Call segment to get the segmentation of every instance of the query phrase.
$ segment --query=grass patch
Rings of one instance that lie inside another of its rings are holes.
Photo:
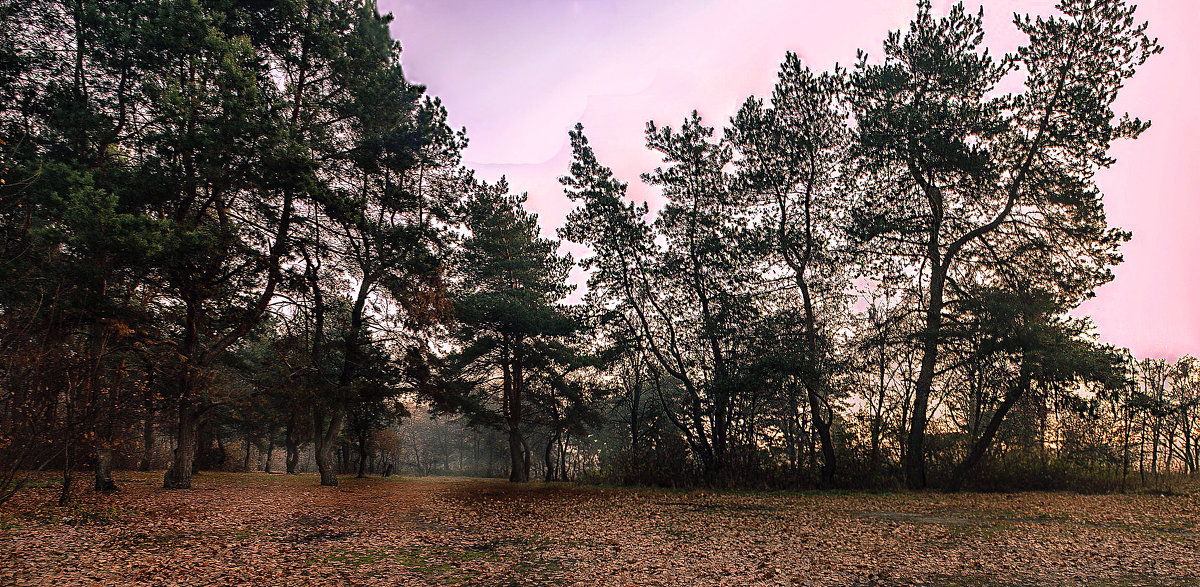
[[[66,506],[46,505],[30,510],[25,514],[31,519],[43,524],[76,526],[81,525],[108,525],[117,523],[122,517],[122,509],[115,506],[107,506],[88,504],[75,501]]]

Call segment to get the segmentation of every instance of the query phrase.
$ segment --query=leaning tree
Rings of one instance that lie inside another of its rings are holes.
[[[855,122],[855,172],[865,188],[857,190],[853,232],[875,258],[903,260],[924,308],[920,363],[907,442],[905,477],[910,488],[926,486],[925,447],[930,401],[939,374],[944,322],[964,295],[966,279],[989,284],[999,278],[978,267],[999,256],[1048,267],[1033,286],[1053,294],[1064,308],[1072,308],[1112,277],[1109,267],[1120,260],[1117,248],[1129,235],[1107,226],[1094,173],[1114,162],[1106,153],[1112,140],[1137,137],[1149,124],[1129,117],[1117,119],[1111,108],[1123,83],[1159,46],[1134,19],[1134,8],[1115,0],[1062,0],[1054,17],[1016,17],[1015,24],[1029,39],[1013,53],[996,60],[983,48],[982,13],[969,15],[960,4],[938,19],[924,0],[908,30],[889,34],[881,63],[862,55],[850,76],[849,97]],[[1012,94],[1000,93],[1010,79],[1021,80],[1024,89]]]

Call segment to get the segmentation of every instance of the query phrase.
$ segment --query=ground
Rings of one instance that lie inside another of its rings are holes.
[[[339,488],[318,487],[314,476],[206,473],[194,478],[194,490],[162,491],[158,474],[118,473],[119,493],[104,496],[82,488],[74,506],[51,506],[59,489],[48,479],[0,507],[0,585],[220,585],[224,584],[553,585],[1011,585],[1200,585],[1200,496],[924,493],[870,494],[724,492],[602,488],[538,484],[515,486],[502,481],[429,478],[343,479]]]

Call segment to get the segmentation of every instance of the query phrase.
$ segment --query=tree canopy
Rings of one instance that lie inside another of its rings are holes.
[[[442,102],[406,78],[387,16],[371,0],[301,0],[269,3],[214,0],[33,0],[0,6],[0,501],[39,468],[62,468],[68,500],[72,473],[91,463],[98,490],[113,490],[112,467],[165,468],[164,487],[185,489],[202,469],[271,467],[277,445],[286,471],[317,470],[322,485],[337,485],[339,473],[452,472],[491,475],[494,453],[507,454],[507,477],[733,486],[967,487],[1033,484],[1055,468],[1124,485],[1131,473],[1200,470],[1200,428],[1195,361],[1139,361],[1098,340],[1078,306],[1111,279],[1129,233],[1108,224],[1095,174],[1115,163],[1109,147],[1144,132],[1150,123],[1112,111],[1121,89],[1160,48],[1131,5],[1119,0],[1061,0],[1052,16],[1013,16],[1024,41],[1004,56],[986,50],[982,15],[956,4],[943,13],[921,0],[910,24],[846,66],[819,73],[794,53],[784,55],[770,96],[748,98],[728,122],[688,112],[676,123],[647,122],[644,143],[662,162],[639,178],[660,198],[636,203],[578,125],[567,133],[573,158],[560,183],[573,208],[553,239],[507,180],[484,182],[462,164],[467,132],[451,128]]]

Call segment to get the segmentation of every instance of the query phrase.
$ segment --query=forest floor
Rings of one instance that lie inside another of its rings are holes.
[[[339,488],[316,487],[316,476],[208,473],[195,477],[193,490],[163,491],[159,474],[118,473],[119,492],[105,496],[81,488],[74,504],[64,508],[53,505],[59,488],[48,478],[0,507],[0,585],[221,585],[225,584],[550,585],[1026,585],[1200,585],[1200,495],[1145,495],[865,493],[766,493],[594,488],[560,484],[510,485],[502,481],[440,478],[343,479]]]

